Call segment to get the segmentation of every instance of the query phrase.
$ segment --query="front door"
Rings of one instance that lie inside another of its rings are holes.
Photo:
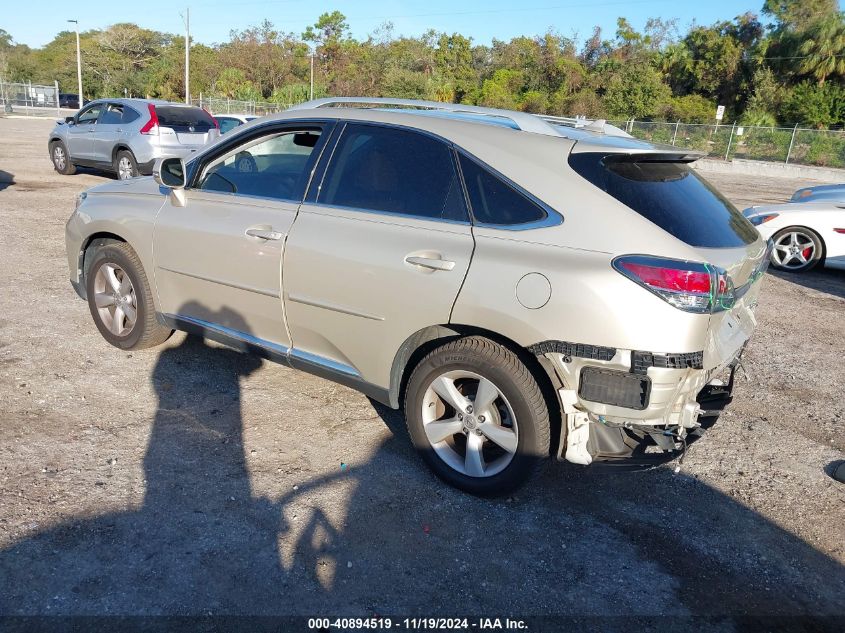
[[[170,195],[157,216],[154,238],[155,280],[162,311],[178,320],[283,354],[287,353],[290,343],[284,320],[284,308],[281,298],[282,260],[287,236],[295,217],[322,139],[321,125],[266,127],[228,145],[199,165],[192,182],[184,192],[185,206],[174,206],[175,197]]]
[[[344,128],[336,147],[325,152],[332,155],[321,184],[311,187],[288,240],[285,257],[285,309],[293,344],[291,361],[343,374],[385,390],[390,384],[390,370],[395,353],[409,336],[428,326],[449,323],[451,310],[467,271],[473,250],[473,237],[451,147],[443,141],[409,129],[352,122]]]
[[[72,160],[80,160],[89,161],[93,160],[93,141],[98,119],[104,107],[104,103],[95,103],[81,110],[76,119],[75,123],[68,125],[68,150]]]

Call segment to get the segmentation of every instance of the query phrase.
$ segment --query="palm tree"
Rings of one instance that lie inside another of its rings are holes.
[[[800,65],[800,72],[813,76],[818,82],[819,87],[823,85],[828,77],[835,74],[845,74],[845,22],[841,13],[837,12],[813,22],[804,33],[805,39],[798,49],[801,55],[805,56]]]

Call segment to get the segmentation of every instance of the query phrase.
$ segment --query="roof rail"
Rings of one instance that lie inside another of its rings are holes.
[[[607,124],[606,120],[602,119],[591,120],[584,117],[561,117],[549,115],[537,115],[548,122],[557,125],[561,125],[601,133],[609,136],[632,137],[627,132],[613,125]]]
[[[436,110],[493,117],[512,121],[519,130],[552,136],[565,136],[551,122],[533,114],[507,110],[467,105],[408,99],[393,98],[359,97],[330,97],[313,100],[293,106],[291,110],[350,105],[360,105],[395,106],[431,110]]]

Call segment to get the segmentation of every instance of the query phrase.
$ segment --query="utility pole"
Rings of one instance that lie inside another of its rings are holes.
[[[314,99],[314,52],[312,48],[310,58],[310,95],[309,99],[312,100]]]
[[[185,40],[185,77],[184,81],[185,87],[185,103],[190,104],[189,70],[190,52],[190,9],[186,7],[186,12],[184,16],[182,16],[186,31]]]
[[[77,61],[78,95],[78,101],[80,110],[83,107],[84,101],[82,83],[81,58],[80,39],[79,35],[78,20],[66,20],[70,23],[75,23],[76,39]]]

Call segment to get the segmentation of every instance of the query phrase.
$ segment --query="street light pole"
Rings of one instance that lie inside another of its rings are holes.
[[[70,23],[75,23],[76,39],[77,61],[78,96],[78,100],[79,108],[82,108],[84,101],[82,83],[81,58],[80,39],[79,35],[78,20],[66,20]]]

